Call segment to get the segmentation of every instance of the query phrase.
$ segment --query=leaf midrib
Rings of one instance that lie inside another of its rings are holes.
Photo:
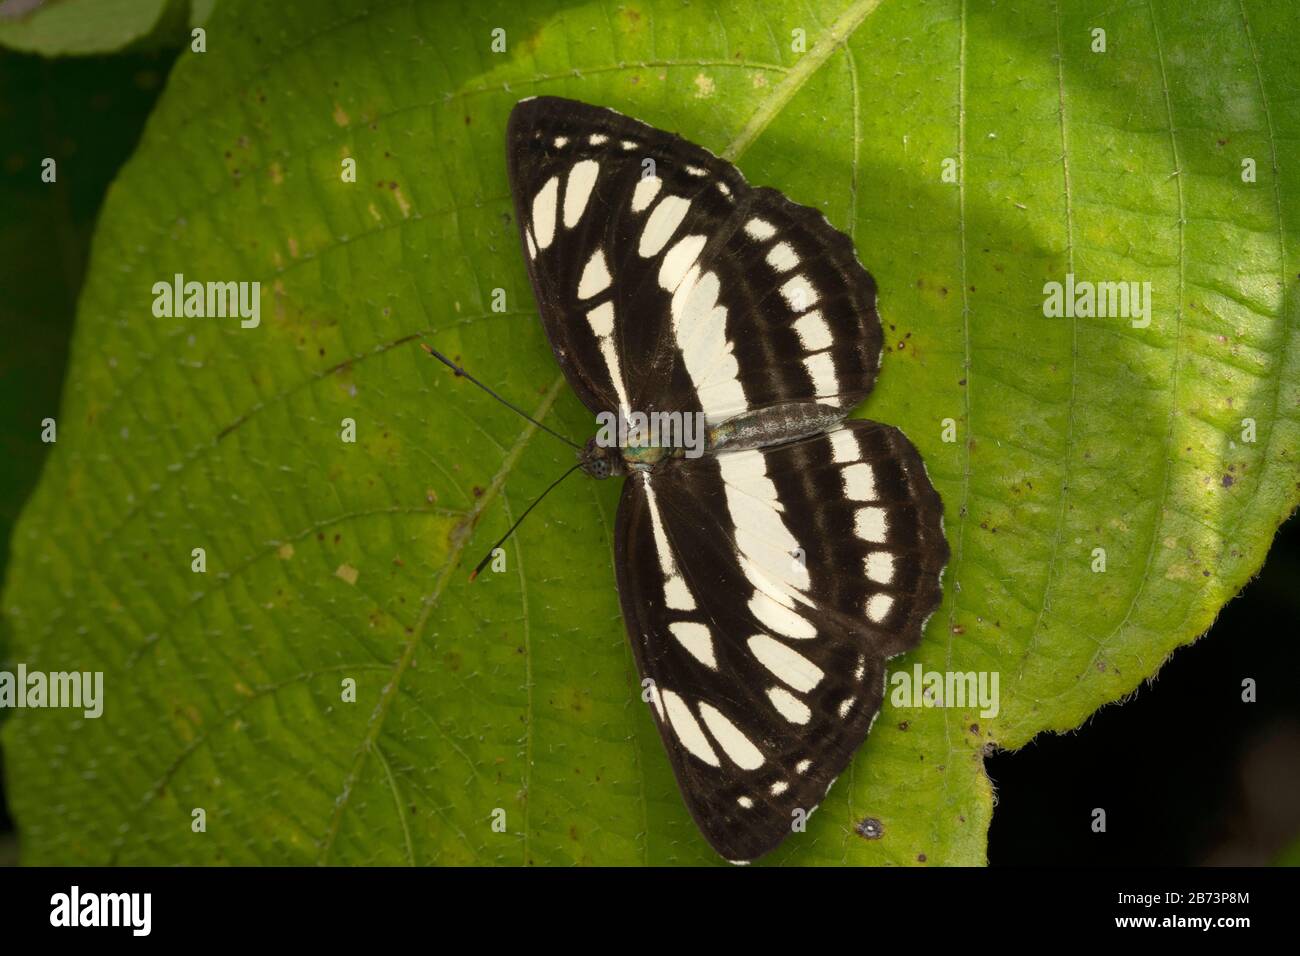
[[[846,41],[883,0],[857,0],[840,15],[812,49],[799,59],[782,80],[761,103],[749,121],[721,153],[722,158],[734,163],[762,133],[794,96],[833,54],[836,48]],[[855,126],[854,141],[859,137]]]

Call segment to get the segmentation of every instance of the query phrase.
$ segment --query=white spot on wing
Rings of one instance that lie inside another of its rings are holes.
[[[779,713],[789,722],[802,725],[808,723],[811,717],[811,710],[803,703],[783,688],[774,686],[767,689],[767,696]]]
[[[866,501],[876,500],[877,496],[874,478],[874,472],[871,466],[863,461],[846,466],[841,473],[846,494],[851,500]]]
[[[684,700],[674,692],[665,690],[662,695],[670,726],[680,742],[687,751],[711,766],[720,767],[720,761],[704,733]]]
[[[869,578],[877,583],[886,584],[892,583],[894,575],[894,556],[887,552],[876,551],[869,554],[865,560],[866,573]]]
[[[650,204],[658,193],[662,185],[662,181],[656,175],[640,178],[634,190],[631,202],[631,210],[636,213],[644,211]]]
[[[594,160],[584,160],[575,164],[569,174],[566,184],[564,200],[563,219],[566,228],[571,228],[576,225],[585,209],[599,173],[599,163]]]
[[[673,622],[668,628],[680,644],[699,661],[715,671],[717,667],[710,631],[706,626],[695,622]]]
[[[694,610],[696,606],[689,589],[678,572],[666,535],[654,490],[648,475],[643,473],[642,481],[651,518],[653,535],[660,565],[665,581],[665,600],[668,607],[677,610]]]
[[[726,333],[727,309],[717,303],[720,286],[717,276],[712,272],[701,273],[698,264],[690,266],[673,294],[671,308],[674,334],[708,425],[712,426],[748,408],[738,377],[739,367]]]
[[[871,596],[866,603],[866,612],[869,619],[878,624],[883,623],[894,603],[893,598],[888,595],[879,593]]]
[[[589,144],[595,146],[602,145],[609,139],[606,135],[598,133],[594,133],[589,136]]]
[[[755,770],[766,761],[761,752],[743,732],[719,711],[706,702],[699,704],[700,713],[709,731],[730,759],[744,770]]]
[[[559,178],[553,175],[542,187],[534,197],[532,208],[532,226],[538,249],[546,249],[550,244],[554,236],[556,221],[556,209],[558,200]]]
[[[601,353],[606,362],[610,376],[620,403],[620,410],[626,417],[630,412],[630,406],[622,379],[620,362],[616,346],[611,335],[599,339]]]
[[[833,341],[829,327],[819,310],[813,310],[802,315],[793,323],[793,327],[798,335],[805,352],[816,352],[829,348]]]
[[[643,229],[638,246],[639,255],[645,258],[651,257],[658,254],[670,239],[683,220],[691,204],[689,200],[676,196],[665,196],[652,210]]]
[[[791,558],[800,545],[781,518],[781,506],[774,483],[766,473],[766,458],[759,449],[720,453],[716,458],[725,487],[727,507],[736,531],[735,539],[743,572],[755,589],[785,607],[792,609],[811,585],[806,565]]]
[[[789,243],[781,242],[772,247],[766,257],[766,261],[778,272],[786,272],[796,267],[800,260]]]
[[[834,463],[843,464],[858,461],[861,456],[858,443],[851,429],[841,428],[829,433],[831,443]]]
[[[629,404],[622,378],[619,356],[612,336],[615,320],[615,314],[612,302],[606,302],[587,312],[587,320],[597,338],[601,354],[606,363],[611,381],[619,398],[621,411],[626,415],[629,411]]]
[[[662,288],[671,293],[675,291],[690,268],[697,260],[708,239],[707,235],[688,235],[674,244],[663,258],[659,272],[658,281]]]
[[[665,581],[665,603],[669,608],[677,610],[694,610],[696,606],[689,589],[682,578],[675,574]]]
[[[855,533],[863,540],[874,543],[885,543],[887,539],[887,521],[885,509],[878,507],[866,507],[858,510],[855,519]]]
[[[800,589],[809,586],[806,580],[806,566],[792,559],[785,563],[792,565],[790,574],[780,581],[774,580],[753,562],[747,554],[739,553],[740,566],[746,577],[756,590],[766,595],[787,608],[796,609],[796,601],[809,605],[813,603]]]
[[[609,288],[612,280],[602,248],[597,248],[584,268],[579,284],[577,296],[581,299],[589,299]]]
[[[765,634],[757,634],[748,639],[748,647],[757,660],[782,682],[802,693],[807,693],[817,686],[824,677],[824,671],[807,658],[782,643]]]
[[[788,280],[780,289],[782,295],[793,310],[801,312],[807,309],[818,301],[818,294],[804,275],[797,275]]]
[[[819,397],[828,397],[837,396],[840,390],[838,379],[833,360],[829,351],[824,351],[805,358],[803,363],[813,382],[814,394]]]
[[[794,639],[810,639],[816,637],[816,629],[808,620],[789,608],[778,603],[763,592],[756,592],[749,602],[749,609],[756,619],[775,632]]]
[[[588,312],[587,319],[595,335],[602,338],[610,335],[613,331],[615,318],[614,307],[611,302],[606,302]]]
[[[746,233],[753,238],[761,241],[771,238],[775,233],[775,227],[770,223],[764,220],[757,218],[752,218],[746,222],[744,228]]]

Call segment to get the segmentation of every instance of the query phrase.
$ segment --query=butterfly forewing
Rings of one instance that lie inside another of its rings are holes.
[[[637,661],[650,693],[657,721],[686,801],[705,836],[730,860],[750,860],[773,848],[816,807],[866,735],[882,700],[885,660],[915,646],[941,595],[939,581],[946,558],[941,506],[913,447],[896,428],[856,420],[835,431],[781,445],[680,461],[653,475],[633,475],[626,484],[619,514],[620,594]]]
[[[512,112],[508,133],[510,180],[525,256],[539,309],[557,360],[585,405],[597,412],[636,406],[647,411],[643,382],[649,379],[668,387],[673,380],[675,359],[669,321],[670,293],[658,282],[669,238],[685,229],[709,235],[718,230],[731,214],[735,195],[746,188],[740,173],[699,147],[609,110],[557,98],[539,97],[521,102]]]
[[[557,359],[584,402],[594,411],[705,411],[710,425],[759,407],[794,401],[819,401],[849,410],[870,391],[879,363],[881,340],[873,280],[857,260],[850,241],[815,210],[791,202],[775,190],[751,188],[735,167],[685,140],[606,109],[543,96],[520,103],[512,114],[509,132],[511,184],[524,250],[539,308]]]

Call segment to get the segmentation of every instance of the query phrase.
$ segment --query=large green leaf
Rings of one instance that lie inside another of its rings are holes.
[[[616,484],[570,480],[508,545],[508,570],[468,585],[466,569],[571,456],[421,355],[412,339],[425,335],[550,423],[581,438],[592,421],[562,382],[534,314],[507,200],[501,131],[516,98],[544,91],[609,104],[732,156],[753,182],[776,185],[849,232],[879,283],[889,351],[865,415],[902,426],[921,449],[945,501],[953,559],[923,646],[897,666],[1000,673],[1000,710],[886,708],[861,754],[808,826],[771,857],[776,862],[981,863],[992,798],[982,753],[1070,726],[1137,687],[1174,648],[1193,639],[1260,564],[1275,528],[1298,499],[1297,198],[1294,14],[1263,0],[1170,0],[1116,9],[1071,3],[878,0],[799,6],[647,4],[336,3],[219,4],[205,55],[183,57],[138,152],[108,200],[81,309],[58,447],[16,534],[6,604],[16,635],[7,657],[40,669],[104,669],[109,702],[97,722],[58,711],[23,711],[4,728],[14,804],[29,862],[709,862],[715,859],[688,819],[639,691],[616,600],[610,550]],[[175,274],[267,283],[262,326],[248,331],[229,319],[153,319],[150,285]],[[1043,284],[1065,277],[1153,282],[1152,322],[1043,316]],[[357,158],[358,183],[339,181],[343,158]],[[882,823],[877,840],[854,832],[864,816]],[[189,570],[194,547],[207,549],[207,575]],[[338,439],[345,417],[357,420],[357,444]],[[357,679],[358,703],[339,700],[345,677]],[[207,832],[190,832],[194,807],[207,809]],[[1092,53],[1093,27],[1107,30],[1107,53]],[[506,29],[508,52],[491,52],[493,28]],[[1255,159],[1257,182],[1241,181],[1242,158]]]

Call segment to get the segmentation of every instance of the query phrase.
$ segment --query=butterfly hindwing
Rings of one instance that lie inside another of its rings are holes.
[[[940,578],[947,556],[941,505],[911,444],[896,428],[855,420],[829,433],[786,444],[679,461],[652,476],[632,475],[626,483],[618,517],[619,590],[641,677],[648,678],[654,712],[686,803],[708,840],[727,860],[750,860],[770,850],[790,832],[799,812],[811,814],[864,738],[881,704],[886,660],[916,645],[925,621],[940,601]]]
[[[813,400],[848,410],[870,391],[878,367],[882,339],[872,278],[857,260],[850,240],[831,226],[819,211],[795,204],[773,189],[750,187],[735,166],[680,138],[603,108],[546,96],[520,102],[512,113],[508,135],[510,178],[526,261],[545,327],[558,361],[582,400],[594,411],[705,411],[710,425],[761,406]]]

